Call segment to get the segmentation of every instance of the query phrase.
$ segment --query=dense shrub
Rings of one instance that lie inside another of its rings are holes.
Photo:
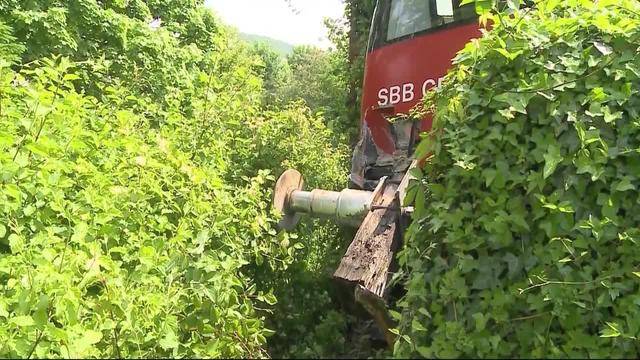
[[[260,60],[256,65],[257,71],[263,80],[264,84],[264,92],[263,99],[265,107],[276,108],[286,108],[290,103],[301,102],[314,113],[321,114],[325,123],[335,135],[339,135],[352,142],[357,131],[358,119],[352,119],[350,115],[351,110],[347,104],[347,60],[345,55],[342,51],[334,49],[321,49],[316,47],[303,45],[294,47],[291,53],[284,58],[266,44],[258,43],[253,46],[253,52]]]
[[[323,112],[329,126],[337,133],[343,134],[350,139],[356,134],[357,119],[350,119],[348,115],[349,110],[346,105],[347,89],[347,78],[344,72],[346,65],[346,59],[341,52],[334,50],[324,50],[310,46],[299,46],[294,48],[292,53],[286,58],[290,73],[286,83],[278,90],[278,101],[286,102],[301,98],[314,112]]]
[[[409,196],[417,211],[400,261],[406,270],[407,295],[402,303],[401,339],[396,348],[397,356],[418,355],[433,357],[637,357],[640,353],[640,279],[639,266],[640,184],[640,4],[637,0],[613,1],[538,1],[534,7],[512,15],[489,16],[494,28],[477,41],[472,42],[456,57],[456,66],[448,76],[448,83],[430,99],[436,110],[435,132],[423,141],[419,155],[433,154]]]
[[[329,29],[329,37],[336,47],[336,52],[342,59],[338,64],[338,70],[347,86],[346,105],[347,117],[349,122],[359,124],[364,114],[360,114],[360,110],[364,75],[364,69],[371,24],[377,2],[376,0],[345,0],[344,18],[328,19],[324,22]],[[352,140],[357,141],[357,128],[353,135]]]
[[[202,89],[197,82],[197,73],[231,74],[236,62],[248,61],[248,57],[238,54],[228,57],[231,53],[239,51],[242,47],[229,45],[235,43],[228,35],[226,29],[203,4],[201,0],[144,1],[100,1],[92,0],[50,1],[40,0],[30,1],[0,0],[0,20],[11,26],[19,44],[25,45],[21,58],[25,63],[55,54],[67,56],[76,63],[77,71],[82,76],[75,84],[77,88],[97,97],[101,96],[106,86],[121,84],[137,94],[143,94],[162,106],[174,99],[176,92],[183,91],[183,106],[188,110],[194,89]]]
[[[320,118],[297,104],[278,112],[261,110],[262,83],[254,70],[255,60],[245,46],[230,35],[200,1],[21,1],[0,0],[0,273],[0,357],[268,357],[266,337],[277,331],[307,340],[312,332],[290,331],[283,309],[293,302],[289,286],[304,285],[295,289],[301,295],[321,293],[326,297],[326,265],[336,260],[334,253],[344,245],[337,228],[316,222],[303,223],[299,236],[276,232],[269,207],[275,176],[286,167],[299,167],[311,185],[335,189],[344,183],[346,148]],[[326,312],[332,301],[324,300],[298,311],[297,320],[314,322]]]
[[[314,221],[304,217],[294,234],[297,242],[291,242],[297,249],[295,259],[288,265],[288,271],[275,271],[269,266],[256,266],[250,277],[266,292],[272,289],[279,301],[275,306],[273,315],[267,318],[268,327],[276,332],[269,339],[269,353],[276,358],[284,357],[303,358],[329,357],[350,353],[353,349],[346,345],[346,334],[353,319],[343,312],[335,299],[336,295],[331,276],[353,235],[326,221]],[[295,168],[304,174],[307,189],[318,188],[343,189],[348,181],[345,176],[348,157],[348,146],[339,143],[338,136],[328,129],[323,118],[311,115],[309,109],[293,103],[280,111],[268,111],[247,121],[243,130],[247,134],[235,137],[246,143],[236,145],[237,150],[233,163],[239,166],[237,177],[255,173],[259,169],[273,169],[277,173],[289,168]]]
[[[77,94],[69,82],[73,77],[63,60],[57,67],[47,66],[24,72],[28,78],[2,67],[2,115],[0,119],[0,167],[1,171],[0,276],[4,285],[0,306],[0,335],[3,345],[0,353],[11,356],[65,357],[108,356],[140,357],[159,356],[261,356],[266,332],[253,307],[255,297],[262,297],[240,269],[258,256],[269,255],[286,262],[291,257],[280,243],[283,237],[272,233],[267,209],[268,201],[262,189],[264,174],[255,178],[244,188],[224,184],[217,168],[196,166],[188,154],[177,149],[173,140],[176,134],[171,125],[152,130],[144,117],[135,114],[119,103],[119,94],[113,93],[110,101],[102,102]]]

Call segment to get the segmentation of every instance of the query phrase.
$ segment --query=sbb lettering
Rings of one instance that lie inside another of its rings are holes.
[[[401,99],[401,87],[399,86],[394,86],[390,88],[390,96],[389,98],[390,104],[396,104],[400,103]]]
[[[415,96],[414,95],[414,86],[412,83],[408,83],[403,85],[403,96],[402,101],[405,102],[409,102],[413,100]]]
[[[427,92],[427,91],[435,86],[436,86],[436,82],[432,79],[427,79],[423,84],[422,89],[423,97]]]
[[[388,98],[389,91],[385,88],[383,88],[379,90],[378,95],[378,99],[379,99],[378,103],[380,106],[388,104],[389,99]]]
[[[400,103],[405,103],[414,101],[416,98],[415,84],[411,83],[406,83],[400,86],[392,86],[388,88],[381,88],[378,92],[378,105],[382,106],[387,105],[394,105]],[[428,79],[423,82],[421,89],[422,93],[421,96],[423,96],[432,88],[441,86],[444,79],[444,76],[437,79]]]

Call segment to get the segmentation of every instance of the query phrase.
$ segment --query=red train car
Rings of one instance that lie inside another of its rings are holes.
[[[439,85],[450,67],[457,52],[462,49],[469,40],[480,35],[479,25],[473,4],[460,6],[460,0],[378,0],[371,28],[365,66],[364,82],[361,109],[362,119],[360,140],[354,151],[350,178],[353,187],[371,190],[382,176],[391,176],[405,172],[410,165],[413,147],[418,138],[418,133],[431,129],[431,119],[427,118],[417,121],[408,117],[409,112],[423,97],[428,90]],[[389,118],[400,119],[391,123]]]

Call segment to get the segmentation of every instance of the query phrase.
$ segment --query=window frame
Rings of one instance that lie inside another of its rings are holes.
[[[473,9],[474,16],[430,27],[430,28],[406,35],[389,40],[387,40],[392,0],[378,0],[374,13],[369,39],[368,53],[378,48],[435,32],[472,23],[477,21],[477,15]],[[465,6],[472,6],[471,3]],[[435,1],[433,0],[424,0],[427,1]]]

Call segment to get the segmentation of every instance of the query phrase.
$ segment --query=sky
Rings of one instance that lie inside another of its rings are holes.
[[[323,21],[325,17],[335,18],[342,16],[344,7],[342,0],[210,0],[206,0],[207,6],[211,7],[226,23],[234,26],[244,33],[262,35],[284,41],[293,45],[314,45],[327,48],[330,44]],[[289,3],[294,7],[293,11]]]

